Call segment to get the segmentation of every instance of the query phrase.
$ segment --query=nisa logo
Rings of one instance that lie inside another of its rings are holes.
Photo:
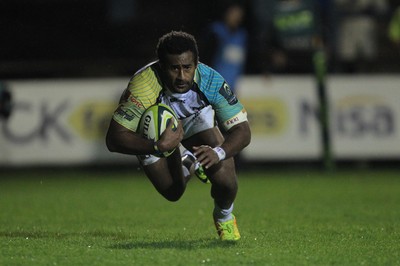
[[[333,121],[336,126],[337,133],[342,136],[345,136],[356,139],[372,137],[388,138],[396,135],[396,114],[394,106],[392,106],[391,102],[378,95],[360,94],[341,98],[335,102],[334,107],[335,116]]]

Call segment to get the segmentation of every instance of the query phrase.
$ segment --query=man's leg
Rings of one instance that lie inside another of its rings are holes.
[[[218,206],[222,208],[229,208],[232,204],[236,196],[237,191],[238,187],[236,174],[234,160],[233,158],[229,158],[218,163],[205,171],[211,182],[212,183],[211,194],[215,201]],[[208,145],[214,147],[218,146],[222,144],[224,140],[223,136],[218,128],[216,127],[201,132],[194,135],[188,139],[183,141],[183,145],[189,150],[193,151],[192,146]]]
[[[215,169],[211,168],[207,174],[212,184],[211,195],[218,206],[223,209],[229,209],[232,205],[236,197],[237,192],[238,188],[237,176],[236,175],[234,161],[232,157],[219,163],[221,165],[217,165]]]
[[[176,149],[175,152],[166,158],[161,158],[155,162],[147,165],[143,165],[143,168],[147,176],[153,185],[160,194],[170,201],[176,201],[180,199],[186,189],[186,185],[190,177],[187,172],[185,174],[182,167],[181,156],[179,149]]]
[[[214,199],[214,207],[213,216],[217,232],[221,240],[235,241],[240,239],[240,234],[237,226],[236,217],[233,215],[234,201],[236,197],[238,189],[238,183],[235,168],[234,158],[230,158],[219,163],[216,167],[215,172],[207,173],[212,184],[211,194]]]
[[[238,183],[235,168],[234,158],[230,158],[225,160],[224,160],[206,170],[205,171],[212,185],[211,190],[211,196],[213,197],[215,206],[214,207],[213,215],[216,226],[221,239],[226,240],[238,240],[240,237],[237,227],[235,218],[232,213],[233,209],[233,205],[238,189]],[[212,147],[218,146],[223,143],[224,139],[220,131],[217,127],[216,127],[200,132],[188,139],[183,141],[184,146],[190,150],[193,146],[208,145]],[[233,232],[232,234],[228,234],[227,230]]]

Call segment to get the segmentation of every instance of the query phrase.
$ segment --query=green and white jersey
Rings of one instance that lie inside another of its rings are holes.
[[[135,131],[141,116],[145,110],[155,103],[164,103],[170,106],[175,112],[179,120],[186,120],[190,117],[194,118],[203,108],[211,106],[215,113],[217,121],[227,130],[237,124],[247,120],[247,114],[243,106],[232,92],[222,76],[217,72],[204,64],[199,63],[195,71],[194,84],[190,91],[183,94],[173,93],[166,88],[160,78],[160,70],[158,62],[153,62],[140,70],[132,77],[120,100],[120,104],[114,114],[113,119],[120,124],[128,129]]]

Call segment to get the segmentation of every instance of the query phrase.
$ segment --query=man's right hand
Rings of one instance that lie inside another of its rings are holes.
[[[180,143],[182,141],[184,132],[183,129],[181,121],[178,120],[178,125],[175,129],[174,125],[174,121],[171,119],[168,124],[165,130],[161,135],[159,139],[156,144],[160,152],[170,151],[177,147]]]

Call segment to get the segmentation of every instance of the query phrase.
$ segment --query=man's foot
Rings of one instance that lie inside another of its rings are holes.
[[[210,183],[210,182],[205,172],[203,167],[198,163],[195,166],[195,174],[200,181],[204,183]]]
[[[217,232],[221,240],[226,241],[236,241],[240,239],[240,235],[237,224],[236,219],[236,218],[232,213],[233,218],[232,219],[225,222],[219,222],[215,221],[215,225],[217,230]]]
[[[189,154],[187,154],[182,157],[182,163],[189,171],[191,175],[194,174],[195,174],[198,179],[204,183],[210,183],[206,174],[202,166],[197,162],[195,157]]]

